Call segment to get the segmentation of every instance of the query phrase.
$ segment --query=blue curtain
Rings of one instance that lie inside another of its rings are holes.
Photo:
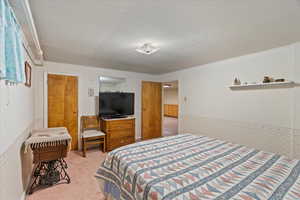
[[[5,58],[5,50],[4,52],[5,46],[5,32],[4,27],[6,26],[5,13],[6,7],[4,1],[5,0],[0,0],[0,79],[5,77],[6,75]]]
[[[1,20],[1,24],[0,35],[1,39],[0,50],[1,55],[0,60],[1,58],[0,65],[0,78],[8,81],[12,83],[25,83],[25,78],[24,65],[25,61],[23,43],[22,36],[22,32],[20,27],[16,20],[13,11],[6,0],[0,0],[1,10],[1,15],[0,13]]]

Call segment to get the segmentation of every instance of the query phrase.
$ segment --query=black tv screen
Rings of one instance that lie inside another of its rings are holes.
[[[122,116],[133,115],[134,113],[134,93],[130,93],[110,92],[100,92],[99,95],[99,115],[103,117],[108,116],[114,117],[115,116]]]

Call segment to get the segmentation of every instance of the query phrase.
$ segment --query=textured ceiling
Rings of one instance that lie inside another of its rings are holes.
[[[29,0],[44,54],[46,60],[66,63],[77,64],[156,74],[164,73],[238,56],[256,52],[293,43],[300,40],[300,4],[298,0],[160,0],[153,1],[143,0]],[[151,42],[157,45],[160,49],[157,53],[150,55],[139,54],[135,50],[138,46],[146,42]]]

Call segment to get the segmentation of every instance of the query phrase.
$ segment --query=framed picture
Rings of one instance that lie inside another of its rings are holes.
[[[26,61],[25,64],[25,75],[26,79],[25,86],[30,87],[31,87],[31,79],[32,69],[28,61]]]

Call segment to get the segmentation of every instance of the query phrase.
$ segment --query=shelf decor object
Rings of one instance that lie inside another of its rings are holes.
[[[234,81],[233,85],[238,86],[236,85],[241,85],[241,81],[237,78],[235,78]]]
[[[263,89],[280,88],[291,88],[296,86],[300,84],[298,84],[293,81],[287,81],[283,82],[279,82],[261,83],[251,84],[233,85],[232,85],[228,87],[232,90],[255,89]]]

